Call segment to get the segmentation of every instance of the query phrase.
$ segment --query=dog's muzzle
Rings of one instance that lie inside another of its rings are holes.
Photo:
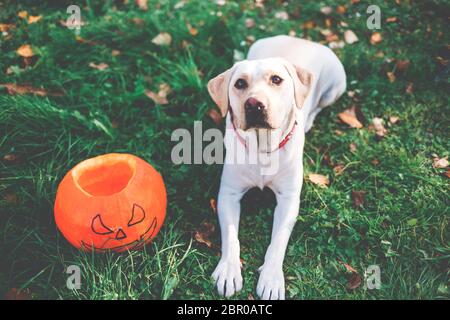
[[[246,130],[252,128],[271,128],[267,121],[267,115],[266,106],[261,102],[255,98],[249,97],[245,102],[244,106],[245,110]]]

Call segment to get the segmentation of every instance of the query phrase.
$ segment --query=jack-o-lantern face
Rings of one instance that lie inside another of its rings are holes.
[[[87,250],[103,251],[108,250],[120,251],[137,249],[153,239],[164,221],[166,206],[166,195],[163,181],[158,172],[146,162],[132,155],[110,154],[83,161],[69,172],[59,186],[55,203],[55,216],[57,225],[63,234],[74,246]]]

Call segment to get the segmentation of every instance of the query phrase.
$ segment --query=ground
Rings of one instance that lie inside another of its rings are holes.
[[[288,299],[448,299],[449,220],[448,171],[432,163],[449,155],[448,32],[446,25],[449,9],[447,1],[291,1],[256,1],[265,5],[257,7],[253,1],[149,1],[147,11],[132,1],[74,1],[40,4],[30,1],[0,3],[1,34],[0,85],[0,111],[0,296],[12,298],[89,299],[219,299],[210,277],[219,259],[217,247],[220,243],[217,218],[209,203],[217,197],[221,165],[173,165],[170,156],[172,148],[171,133],[175,128],[188,128],[192,133],[194,120],[202,120],[204,129],[218,127],[209,115],[214,106],[206,90],[207,81],[230,66],[247,51],[252,40],[266,36],[291,33],[333,46],[347,71],[348,91],[340,100],[318,116],[314,127],[307,135],[304,158],[306,179],[311,172],[327,176],[330,184],[323,188],[307,179],[302,189],[300,214],[289,244],[284,264]],[[163,174],[168,194],[167,220],[154,242],[138,252],[97,254],[81,252],[71,246],[58,231],[53,217],[53,205],[58,184],[66,172],[83,159],[110,152],[128,152],[145,159]],[[244,288],[234,299],[256,299],[257,269],[262,263],[270,238],[274,200],[271,192],[251,192],[244,200],[240,233]],[[80,6],[83,23],[79,36],[65,26],[67,6],[75,2]],[[379,265],[381,272],[381,288],[371,290],[364,285],[364,271],[371,265]],[[66,287],[67,269],[71,264],[81,267],[81,288],[73,291]],[[338,114],[355,105],[363,127],[358,129],[340,121]],[[380,5],[381,29],[371,30],[366,25],[369,4]],[[204,223],[212,223],[216,230],[209,236],[210,248],[194,236]],[[144,93],[158,92],[160,84],[168,84],[171,89],[166,101],[155,102]],[[167,46],[151,42],[161,32],[169,32],[172,41]],[[354,43],[340,43],[346,30],[352,30],[360,40]],[[377,133],[372,124],[373,118],[381,118],[387,131]],[[28,47],[16,50],[28,43],[35,56],[26,58]]]

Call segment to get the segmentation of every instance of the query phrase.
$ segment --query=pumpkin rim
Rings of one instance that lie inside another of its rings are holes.
[[[137,171],[137,164],[136,157],[131,154],[123,153],[110,153],[97,156],[84,160],[76,165],[71,171],[70,175],[77,190],[81,191],[85,195],[92,198],[101,198],[114,197],[119,195],[127,190],[132,183],[136,175]],[[80,185],[79,180],[82,175],[89,170],[93,169],[94,170],[103,164],[115,164],[122,162],[127,164],[132,171],[132,174],[124,187],[123,187],[118,191],[110,194],[104,195],[96,195],[92,194],[85,190],[85,188]]]

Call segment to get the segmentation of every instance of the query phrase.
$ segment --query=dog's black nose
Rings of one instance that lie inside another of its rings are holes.
[[[246,112],[262,112],[265,108],[264,104],[255,98],[251,97],[247,99],[245,103],[245,108]]]

